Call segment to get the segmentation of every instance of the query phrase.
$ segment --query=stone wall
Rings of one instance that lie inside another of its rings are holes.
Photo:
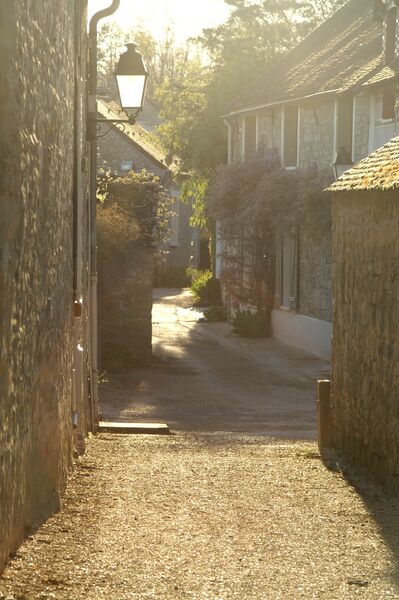
[[[74,201],[78,190],[73,186],[76,144],[84,141],[75,139],[75,98],[77,70],[76,56],[85,38],[86,12],[75,14],[77,3],[72,0],[58,0],[55,8],[53,0],[30,1],[2,0],[0,6],[0,337],[0,568],[25,535],[58,508],[72,459],[74,440],[72,413],[75,407],[80,413],[79,425],[81,434],[85,433],[88,404],[72,406],[72,373],[74,350],[73,302],[74,298]],[[87,276],[87,256],[83,266]]]
[[[370,104],[369,96],[365,95],[359,95],[354,98],[355,105],[354,116],[355,121],[354,126],[353,153],[353,159],[355,163],[367,156],[369,143],[369,133],[370,117],[369,102]]]
[[[109,168],[119,174],[123,174],[121,167],[122,161],[133,161],[133,171],[138,172],[144,169],[159,176],[160,178],[169,180],[170,172],[167,165],[162,166],[139,148],[120,131],[114,129],[104,137],[98,139],[98,164],[99,168]],[[105,133],[110,126],[106,124],[101,126],[101,133]]]
[[[298,288],[298,312],[302,314],[326,321],[331,321],[332,315],[331,276],[331,232],[323,227],[318,227],[317,224],[310,225],[306,224],[300,228],[299,243],[299,265]]]
[[[366,466],[393,491],[399,492],[399,357],[398,334],[399,310],[399,246],[397,226],[399,219],[399,208],[397,192],[341,192],[334,194],[333,205],[333,336],[332,397],[335,445],[346,453],[354,463]]]
[[[298,163],[300,168],[305,168],[312,164],[317,164],[319,168],[330,167],[334,159],[334,101],[330,100],[301,105],[300,110],[299,143]]]
[[[154,267],[153,222],[154,196],[146,191],[146,185],[136,183],[129,178],[115,182],[110,189],[110,197],[104,205],[98,207],[98,237],[99,309],[100,364],[103,370],[110,372],[148,363],[151,357],[152,339],[152,323],[151,316]]]

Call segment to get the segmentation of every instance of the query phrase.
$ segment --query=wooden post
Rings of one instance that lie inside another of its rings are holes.
[[[330,396],[331,388],[331,384],[330,380],[318,380],[317,385],[317,406],[318,428],[318,441],[319,451],[332,448],[332,430],[331,407],[331,401]]]

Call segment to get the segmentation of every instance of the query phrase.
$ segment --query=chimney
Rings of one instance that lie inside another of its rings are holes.
[[[391,64],[395,60],[397,53],[397,8],[395,2],[388,2],[386,5],[384,24],[384,64],[386,65]]]

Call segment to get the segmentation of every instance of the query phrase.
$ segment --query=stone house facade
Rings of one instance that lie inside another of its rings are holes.
[[[350,0],[296,47],[265,70],[253,84],[232,102],[224,119],[228,132],[228,162],[252,160],[255,156],[261,160],[272,153],[278,156],[282,169],[293,170],[317,169],[329,173],[333,180],[333,165],[339,151],[343,149],[355,163],[391,138],[397,130],[395,106],[397,94],[398,10],[395,3],[372,0]],[[276,242],[275,304],[272,314],[272,333],[279,339],[325,358],[330,358],[332,326],[331,265],[331,231],[321,236],[302,225],[298,233],[278,235]],[[227,247],[220,235],[217,244],[217,275],[221,276],[224,268],[223,259]]]
[[[160,149],[154,132],[149,129],[151,121],[146,112],[147,119],[142,124],[138,121],[135,125],[121,124],[106,133],[110,125],[102,125],[100,135],[106,134],[103,138],[99,136],[98,145],[98,163],[99,169],[108,169],[122,176],[132,170],[138,172],[145,170],[158,176],[172,198],[170,225],[170,237],[166,251],[166,267],[185,269],[192,263],[196,264],[198,260],[198,248],[199,240],[198,231],[190,226],[191,206],[187,203],[183,203],[180,198],[180,189],[173,177],[173,167],[168,166],[164,152]],[[123,118],[117,105],[112,101],[103,99],[98,102],[99,115],[104,118]]]
[[[366,467],[393,492],[399,492],[399,348],[397,331],[399,316],[399,240],[398,233],[399,211],[399,138],[396,137],[348,171],[330,187],[333,199],[332,271],[333,294],[332,393],[333,442],[336,448],[340,449],[355,463]]]
[[[81,451],[84,437],[90,427],[91,417],[87,388],[89,355],[88,332],[88,228],[86,139],[85,126],[86,34],[87,18],[85,1],[59,0],[55,8],[52,0],[28,3],[17,0],[2,0],[0,6],[0,370],[0,570],[9,556],[30,530],[39,524],[58,508],[75,451]]]

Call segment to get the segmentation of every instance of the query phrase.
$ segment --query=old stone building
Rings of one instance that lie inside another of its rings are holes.
[[[370,0],[350,0],[294,49],[266,69],[254,83],[232,102],[224,118],[228,131],[229,162],[248,161],[256,157],[261,160],[272,153],[278,156],[283,169],[297,171],[310,168],[328,172],[333,179],[333,164],[341,149],[356,163],[396,134],[395,102],[397,93],[398,11],[395,3]],[[331,234],[327,230],[324,236],[302,224],[297,232],[286,231],[277,237],[276,256],[275,305],[272,314],[272,334],[283,341],[324,357],[329,358],[332,327],[331,264]],[[220,236],[218,242],[218,276],[223,274],[223,256],[227,250]]]
[[[69,0],[30,2],[3,0],[0,4],[0,455],[0,568],[25,535],[58,508],[75,449],[80,450],[83,438],[90,426],[90,411],[87,386],[88,372],[88,256],[85,111],[86,1]]]
[[[138,121],[135,125],[123,124],[119,125],[107,133],[110,126],[103,124],[98,142],[98,168],[105,170],[109,169],[122,176],[131,171],[138,172],[145,170],[159,177],[163,186],[167,189],[172,199],[170,222],[170,234],[165,253],[166,268],[179,269],[185,270],[191,264],[197,265],[199,250],[199,232],[190,226],[191,207],[189,203],[183,203],[180,198],[180,188],[173,177],[173,166],[168,166],[166,157],[151,127],[151,123],[159,123],[148,109],[142,124]],[[103,99],[98,102],[98,110],[101,118],[124,118],[115,102]]]
[[[378,479],[395,492],[399,492],[399,344],[398,339],[399,299],[399,138],[396,137],[348,171],[331,186],[333,201],[333,234],[332,238],[333,292],[332,397],[332,411],[334,430],[334,445],[358,464],[368,467]]]

